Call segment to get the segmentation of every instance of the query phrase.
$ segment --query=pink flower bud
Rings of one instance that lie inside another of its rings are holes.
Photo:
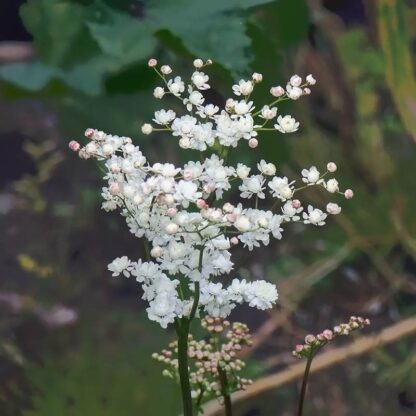
[[[155,67],[157,64],[157,60],[153,58],[152,58],[148,60],[148,66],[151,67]]]
[[[78,151],[80,149],[80,145],[77,141],[71,140],[73,141],[70,141],[68,145],[69,149],[71,149],[73,151]]]
[[[256,72],[252,74],[252,78],[254,82],[258,83],[262,81],[263,77],[262,74],[258,73],[257,74]]]
[[[173,207],[169,208],[167,211],[167,215],[172,218],[173,217],[176,215],[177,211],[177,209]]]
[[[301,207],[301,202],[298,200],[296,199],[292,201],[292,207],[296,209],[297,209]]]
[[[353,198],[354,194],[352,190],[351,189],[347,189],[344,194],[344,195],[346,199],[350,199]]]
[[[272,87],[270,90],[271,95],[273,95],[275,97],[280,97],[284,95],[285,93],[285,92],[284,88],[280,86],[275,86],[277,87]]]
[[[90,139],[94,136],[94,129],[90,128],[89,128],[87,129],[86,130],[84,134],[85,136],[86,137]]]
[[[256,148],[258,145],[258,140],[254,138],[253,138],[249,140],[248,144],[250,148]]]
[[[327,170],[330,172],[335,172],[337,169],[337,165],[333,162],[329,162],[327,165]]]
[[[297,344],[295,347],[295,351],[299,353],[300,352],[303,350],[304,346],[301,344]]]
[[[109,192],[113,195],[115,195],[119,194],[120,190],[120,187],[118,183],[114,182],[115,183],[110,184],[109,188]]]
[[[227,213],[231,213],[234,209],[234,206],[230,203],[228,202],[224,204],[222,210],[223,208],[223,211]]]
[[[205,184],[203,187],[203,189],[204,193],[208,194],[212,193],[214,189],[209,185]]]
[[[200,209],[204,209],[208,208],[208,205],[204,199],[198,199],[196,203],[197,207]]]
[[[236,220],[237,216],[235,213],[230,213],[226,215],[227,220],[230,222],[234,222]]]
[[[233,246],[238,245],[239,241],[237,237],[235,237],[235,236],[231,238],[230,241],[231,245]]]
[[[327,329],[325,330],[324,330],[322,334],[323,334],[323,335],[327,340],[331,340],[333,337],[333,332],[331,330]]]
[[[307,344],[311,344],[315,342],[316,341],[316,337],[314,335],[310,334],[308,334],[305,338],[305,343]]]

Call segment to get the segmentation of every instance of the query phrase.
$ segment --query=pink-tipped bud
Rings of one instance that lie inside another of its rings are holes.
[[[204,199],[198,199],[196,203],[197,207],[200,209],[204,209],[208,208],[208,205]]]
[[[305,343],[308,344],[312,344],[316,341],[316,337],[313,335],[312,334],[308,334],[305,338]]]
[[[249,147],[254,149],[255,148],[258,146],[258,140],[254,138],[251,138],[248,143]]]
[[[344,194],[344,195],[346,199],[350,199],[353,198],[354,194],[352,190],[351,189],[347,189]]]
[[[172,218],[177,214],[177,209],[173,207],[169,208],[167,211],[167,215]]]
[[[155,67],[157,64],[157,60],[153,58],[152,58],[148,60],[148,66],[151,67]]]
[[[337,169],[337,165],[333,162],[329,162],[327,165],[327,170],[332,173],[333,171],[334,173]]]
[[[203,187],[203,189],[204,193],[209,194],[211,194],[213,191],[214,190],[212,186],[205,184]]]
[[[94,131],[95,133],[94,129],[90,128],[87,128],[84,134],[85,136],[86,137],[90,139],[94,136]]]
[[[109,192],[113,195],[118,195],[120,192],[120,187],[118,183],[114,182],[115,183],[111,183],[109,187]]]
[[[271,95],[273,95],[275,97],[280,97],[284,95],[285,93],[285,92],[284,88],[280,86],[275,86],[277,87],[272,87],[270,90]]]
[[[256,73],[256,72],[252,74],[252,80],[256,83],[258,83],[262,81],[263,77],[263,75],[259,73]]]
[[[295,347],[295,351],[299,353],[300,352],[303,350],[304,346],[301,344],[297,344]]]
[[[233,247],[234,246],[238,245],[239,241],[237,237],[236,238],[235,236],[230,239],[230,243]]]
[[[331,330],[327,329],[322,332],[322,333],[324,337],[328,340],[331,340],[333,337],[333,332]]]
[[[296,209],[300,208],[301,206],[301,202],[297,199],[296,199],[292,201],[292,207]]]
[[[71,140],[73,141],[70,141],[68,145],[69,149],[71,149],[73,151],[78,151],[80,149],[80,145],[77,141]]]
[[[154,246],[150,252],[151,256],[155,258],[162,256],[163,252],[163,248],[159,246]]]
[[[230,213],[226,215],[227,221],[231,222],[235,222],[235,221],[237,217],[238,216],[234,213]]]
[[[223,211],[227,213],[231,213],[234,209],[234,206],[230,203],[228,202],[223,205]]]

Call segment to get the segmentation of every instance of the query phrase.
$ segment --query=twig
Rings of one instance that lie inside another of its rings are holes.
[[[314,360],[314,365],[311,370],[311,374],[332,366],[353,357],[357,357],[368,352],[416,332],[416,316],[414,316],[384,329],[378,334],[361,338],[351,343],[344,347],[335,348],[319,355]],[[278,387],[298,379],[304,374],[305,362],[300,362],[292,365],[280,372],[262,378],[253,383],[247,390],[235,393],[231,397],[234,404]],[[216,401],[209,401],[204,408],[204,416],[213,416],[221,412],[222,406]]]

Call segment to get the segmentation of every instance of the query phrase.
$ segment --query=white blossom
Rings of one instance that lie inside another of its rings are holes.
[[[290,133],[294,132],[298,130],[299,124],[295,119],[288,115],[283,116],[285,117],[279,116],[278,116],[277,120],[277,124],[274,125],[275,129],[276,129],[282,133]]]

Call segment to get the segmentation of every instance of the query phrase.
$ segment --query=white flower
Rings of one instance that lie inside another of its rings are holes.
[[[155,297],[155,299],[150,302],[150,306],[146,309],[148,316],[150,320],[158,322],[162,328],[167,328],[167,325],[174,322],[175,318],[180,317],[180,314],[178,314],[178,310],[180,310],[180,302],[176,295],[176,291],[173,293],[163,292]]]
[[[309,169],[303,169],[301,173],[303,177],[302,181],[308,184],[313,184],[318,183],[320,177],[320,173],[315,166],[313,166]]]
[[[258,198],[265,199],[265,194],[263,193],[265,180],[262,175],[254,175],[244,179],[242,184],[238,187],[242,194],[240,194],[242,198],[251,198],[255,194]]]
[[[327,212],[332,215],[336,215],[340,213],[341,212],[341,208],[338,204],[329,202],[331,203],[329,203],[327,204],[326,209]]]
[[[297,214],[303,211],[303,207],[296,207],[296,206],[291,199],[283,205],[282,210],[283,217],[285,221],[297,221],[301,218]]]
[[[207,76],[204,72],[195,71],[192,75],[191,79],[196,88],[201,90],[205,90],[210,88],[209,84],[207,83],[209,79],[208,74]]]
[[[330,179],[326,182],[325,186],[328,192],[333,193],[339,191],[339,185],[337,180],[333,178],[334,179]]]
[[[241,179],[243,179],[247,178],[249,174],[251,169],[247,166],[241,163],[238,163],[237,166],[236,172],[238,177]]]
[[[308,207],[308,213],[304,212],[303,214],[304,224],[310,224],[318,226],[321,226],[325,224],[325,220],[327,216],[322,210],[315,208],[313,208],[310,204]]]
[[[316,84],[316,80],[315,79],[310,73],[306,78],[307,83],[310,85],[314,85]]]
[[[263,174],[267,176],[271,176],[275,175],[276,171],[276,166],[272,163],[268,163],[264,160],[261,160],[257,165],[258,170]]]
[[[176,116],[175,112],[172,110],[166,110],[162,109],[160,110],[155,112],[154,114],[154,118],[153,120],[158,124],[162,125],[166,125],[170,123]]]
[[[153,96],[158,99],[160,99],[164,96],[165,92],[164,88],[160,87],[156,87],[153,92]]]
[[[237,229],[238,230],[242,232],[246,232],[251,229],[251,225],[250,221],[248,217],[244,215],[241,215],[235,220],[234,225]]]
[[[112,272],[112,276],[116,277],[120,275],[122,273],[125,277],[129,277],[130,275],[130,268],[131,262],[126,255],[113,260],[108,266],[108,270]]]
[[[233,89],[234,94],[238,96],[242,95],[245,96],[250,95],[253,90],[254,87],[252,81],[246,81],[242,79],[242,80],[239,81],[239,84],[233,85],[232,89]]]
[[[251,284],[247,283],[245,279],[241,280],[235,279],[233,279],[232,283],[228,286],[227,291],[232,301],[237,303],[241,303],[247,299],[247,294],[249,293],[250,285]]]
[[[291,86],[289,83],[286,89],[288,97],[292,99],[292,100],[296,100],[300,98],[303,94],[303,92],[302,88],[294,86]]]
[[[180,76],[176,76],[174,79],[170,79],[168,82],[167,86],[169,90],[173,95],[178,96],[185,90],[185,85]]]
[[[272,308],[276,302],[278,298],[278,294],[276,286],[263,280],[259,280],[250,283],[250,287],[248,291],[247,298],[250,307],[256,307],[257,309],[264,310]]]
[[[302,83],[302,78],[297,75],[293,75],[290,79],[290,84],[294,87],[299,87]]]
[[[271,108],[267,105],[266,105],[262,108],[260,117],[266,119],[266,120],[270,120],[276,117],[277,111],[277,107],[273,107]]]
[[[183,102],[186,106],[187,110],[190,111],[192,110],[193,106],[198,106],[202,105],[204,101],[204,97],[202,95],[199,91],[192,91],[192,89],[190,89],[189,93],[189,97],[184,99]]]
[[[290,133],[294,132],[298,130],[299,124],[295,119],[288,115],[287,115],[283,117],[282,116],[278,116],[277,120],[277,124],[273,125],[275,126],[273,127],[282,133]]]
[[[268,184],[268,185],[272,192],[271,192],[273,196],[278,198],[284,201],[292,197],[293,193],[293,188],[292,184],[295,182],[289,182],[288,178],[286,177],[273,177],[273,178]]]
[[[209,283],[205,285],[202,285],[201,289],[200,302],[204,307],[205,311],[209,314],[216,317],[220,317],[224,318],[227,317],[235,306],[236,304],[232,303],[230,295],[227,290],[223,289],[222,284],[220,283]]]
[[[234,110],[237,115],[244,115],[250,112],[254,109],[252,100],[248,102],[244,100],[242,100],[237,102],[236,102],[234,106]]]

